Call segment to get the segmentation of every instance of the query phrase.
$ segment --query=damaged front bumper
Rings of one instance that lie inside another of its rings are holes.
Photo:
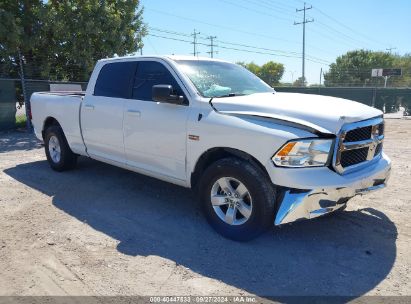
[[[357,195],[362,195],[385,187],[390,175],[391,167],[390,160],[385,156],[372,167],[363,168],[367,171],[357,173],[352,175],[348,173],[344,178],[344,182],[338,187],[324,187],[319,185],[312,189],[305,190],[285,187],[278,203],[279,208],[275,218],[275,225],[279,225],[305,219],[311,219],[337,210],[345,206],[348,200]]]

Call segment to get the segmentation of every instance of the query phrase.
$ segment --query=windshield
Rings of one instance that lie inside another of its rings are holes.
[[[235,64],[224,62],[200,60],[175,60],[181,69],[188,77],[203,97],[224,97],[244,95],[248,95],[256,93],[273,92],[274,90],[259,78],[244,68]]]

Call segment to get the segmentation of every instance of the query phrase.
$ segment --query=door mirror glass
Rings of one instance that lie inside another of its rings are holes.
[[[175,95],[174,92],[173,87],[170,85],[154,85],[152,88],[152,99],[157,102],[167,103],[178,104],[183,104],[184,100],[184,96]]]

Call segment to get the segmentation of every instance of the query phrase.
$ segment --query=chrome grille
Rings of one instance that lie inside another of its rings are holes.
[[[345,151],[341,152],[341,157],[340,161],[341,165],[343,168],[360,163],[366,161],[368,153],[369,148],[367,147],[366,147],[358,149]]]
[[[339,174],[346,173],[365,164],[381,155],[382,149],[382,144],[384,136],[384,123],[382,118],[376,118],[368,120],[344,125],[337,136],[333,161],[334,167]]]
[[[372,126],[368,126],[366,127],[358,128],[347,132],[345,138],[344,137],[344,142],[352,142],[366,140],[371,138]]]

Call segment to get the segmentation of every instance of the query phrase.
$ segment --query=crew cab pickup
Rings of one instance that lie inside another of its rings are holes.
[[[38,92],[31,96],[32,119],[36,136],[44,141],[46,155],[52,169],[61,171],[74,168],[78,156],[85,156],[195,190],[199,197],[205,216],[212,227],[224,236],[236,240],[248,240],[257,236],[272,225],[280,225],[303,219],[310,219],[344,208],[350,198],[384,187],[389,177],[391,160],[383,153],[384,123],[381,111],[353,101],[324,96],[277,92],[256,76],[240,66],[224,61],[206,58],[166,56],[143,57],[143,55],[99,60],[92,74],[85,92]]]

